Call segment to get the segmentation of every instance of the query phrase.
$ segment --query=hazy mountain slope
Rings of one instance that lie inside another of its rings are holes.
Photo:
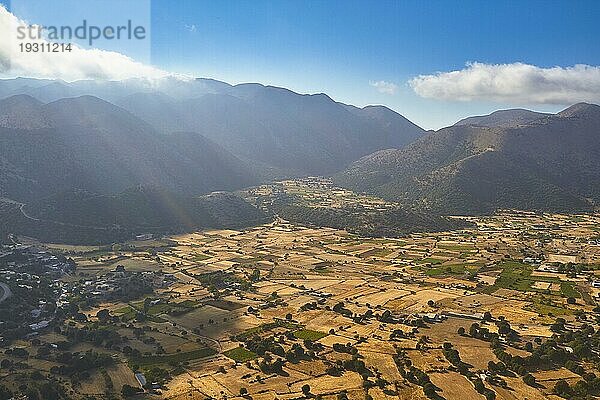
[[[344,106],[335,102],[325,95],[299,95],[288,90],[254,85],[241,85],[233,88],[229,94],[208,94],[196,99],[187,99],[174,103],[165,99],[157,106],[154,99],[140,96],[131,97],[119,103],[158,128],[167,131],[182,129],[197,132],[215,141],[240,157],[261,162],[294,174],[322,174],[339,170],[359,157],[379,149],[402,146],[422,134],[423,130],[389,109],[385,109],[388,115],[383,118],[370,115],[368,110],[363,113],[351,112]],[[162,110],[161,115],[154,112],[158,107]]]
[[[120,107],[143,119],[160,132],[169,133],[179,131],[186,131],[191,128],[184,120],[182,115],[177,108],[178,106],[178,100],[160,92],[140,92],[131,94],[116,100],[114,103]]]
[[[74,188],[100,193],[117,193],[129,187],[142,184],[158,185],[191,194],[204,193],[215,190],[236,189],[256,182],[247,165],[211,141],[198,135],[177,133],[170,136],[162,135],[148,124],[124,110],[100,99],[89,96],[64,99],[43,105],[37,103],[32,99],[26,103],[22,97],[5,99],[0,106],[0,120],[5,122],[0,127],[0,176],[7,180],[21,179],[28,182],[27,191],[15,184],[0,187],[1,195],[18,199],[31,199]],[[39,122],[29,118],[30,114],[39,116]],[[16,103],[24,103],[27,107],[16,107]],[[3,107],[9,103],[14,107]]]
[[[104,99],[125,109],[145,121],[159,132],[169,134],[178,131],[194,132],[206,137],[230,151],[236,156],[260,167],[259,172],[267,170],[269,175],[281,176],[290,175],[326,174],[341,170],[360,157],[381,149],[400,147],[422,135],[424,131],[400,115],[382,106],[372,106],[362,109],[337,103],[324,94],[302,95],[286,89],[255,84],[242,84],[234,86],[210,79],[181,80],[168,78],[152,82],[132,79],[123,81],[78,81],[74,82],[23,80],[0,80],[0,95],[28,94],[44,102],[53,102],[63,98],[90,95]]]
[[[44,121],[43,115],[39,113],[41,107],[43,103],[36,99],[27,95],[16,95],[5,99],[0,100],[0,127],[10,127],[24,129],[46,127],[48,126],[48,122]]]
[[[455,126],[467,125],[493,127],[512,127],[524,124],[550,116],[551,114],[536,112],[524,109],[510,109],[506,110],[499,110],[487,115],[479,116],[474,116],[463,119],[457,122]]]
[[[399,147],[423,134],[423,130],[393,111],[380,106],[361,109],[337,103],[325,95],[301,95],[285,89],[249,84],[234,86],[211,80],[186,81],[167,79],[155,84],[136,80],[117,82],[83,81],[73,83],[47,80],[16,79],[0,80],[0,128],[0,196],[27,204],[22,206],[10,201],[0,227],[2,231],[35,236],[44,240],[73,241],[112,241],[130,237],[132,233],[157,228],[159,232],[206,227],[229,227],[264,221],[264,216],[240,199],[234,199],[223,193],[199,199],[191,196],[218,190],[232,190],[255,184],[265,177],[330,173],[341,169],[361,156],[382,148]],[[155,191],[130,188],[155,187]]]
[[[50,84],[55,81],[46,79],[21,78],[8,79],[4,79],[0,80],[0,98],[5,98],[10,97],[16,95],[25,94],[32,89]]]
[[[374,153],[356,162],[344,172],[336,176],[336,183],[358,190],[372,192],[387,198],[402,201],[415,206],[444,213],[471,213],[488,212],[498,208],[512,208],[558,210],[578,210],[591,209],[592,203],[600,200],[600,106],[581,104],[572,107],[561,113],[512,128],[464,126],[452,126],[429,134],[402,149]]]

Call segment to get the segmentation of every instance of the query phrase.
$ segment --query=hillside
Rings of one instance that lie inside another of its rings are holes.
[[[32,203],[25,208],[27,214],[35,218],[57,221],[83,226],[110,227],[114,226],[141,231],[145,229],[158,231],[171,230],[190,230],[210,227],[217,228],[246,226],[266,221],[266,215],[262,213],[239,197],[229,193],[221,192],[200,196],[184,196],[155,187],[137,187],[115,195],[101,195],[80,191],[66,192],[51,198]]]
[[[0,196],[22,201],[37,199],[72,189],[81,189],[99,193],[117,193],[135,185],[160,185],[175,191],[191,194],[205,193],[216,190],[232,190],[255,183],[258,179],[246,164],[215,143],[197,134],[177,133],[167,136],[158,132],[148,124],[126,111],[103,100],[90,96],[62,99],[44,105],[29,96],[16,96],[0,101],[0,179],[3,183],[0,189]]]
[[[390,115],[374,116],[367,110],[356,109],[352,111],[323,94],[309,95],[300,95],[289,90],[253,84],[233,86],[225,93],[205,94],[197,98],[181,99],[177,100],[163,95],[137,94],[125,98],[117,103],[164,132],[183,130],[196,132],[214,141],[241,158],[265,164],[280,170],[282,175],[326,174],[342,169],[357,158],[376,150],[392,147],[400,147],[421,135],[423,130],[389,109],[382,107]]]
[[[34,237],[44,241],[83,244],[96,244],[116,242],[126,240],[136,234],[147,233],[162,234],[183,232],[202,229],[242,228],[268,222],[270,217],[237,196],[226,192],[218,192],[201,196],[185,196],[156,187],[136,187],[115,195],[102,195],[79,190],[68,191],[24,205],[0,198],[0,236],[4,237],[9,233]]]
[[[4,236],[9,233],[32,236],[46,241],[87,242],[109,242],[123,240],[151,228],[157,233],[204,227],[234,227],[264,221],[264,216],[242,200],[225,194],[199,198],[194,196],[218,190],[235,190],[259,182],[257,167],[251,166],[212,141],[196,133],[175,132],[167,136],[132,114],[93,95],[61,99],[45,104],[27,95],[16,95],[0,101],[0,198],[4,198],[0,222],[0,233]],[[146,186],[161,188],[153,191],[133,189]]]
[[[579,103],[555,115],[511,127],[489,127],[466,125],[453,126],[430,133],[402,149],[377,152],[361,159],[335,178],[336,183],[356,190],[369,192],[422,209],[448,214],[488,213],[498,208],[513,208],[554,211],[572,211],[591,210],[600,199],[600,106]]]

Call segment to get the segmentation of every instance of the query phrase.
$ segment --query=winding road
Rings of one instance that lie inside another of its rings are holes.
[[[103,226],[94,226],[80,225],[69,223],[51,220],[46,220],[37,218],[30,215],[24,210],[25,204],[21,203],[19,206],[19,210],[24,217],[30,220],[38,222],[43,222],[60,225],[70,227],[90,229],[99,230],[108,230],[112,228]]]
[[[12,295],[12,293],[8,285],[5,284],[0,282],[0,303],[7,299],[8,298]]]

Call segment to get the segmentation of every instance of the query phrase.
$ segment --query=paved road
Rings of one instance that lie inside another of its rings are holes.
[[[0,283],[0,303],[2,302],[12,295],[12,293],[9,287],[9,286],[4,283]]]

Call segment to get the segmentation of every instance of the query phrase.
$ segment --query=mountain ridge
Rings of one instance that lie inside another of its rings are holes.
[[[598,156],[600,149],[600,106],[579,104],[568,108],[559,113],[521,124],[496,127],[469,125],[456,125],[431,132],[401,149],[377,152],[359,159],[343,172],[335,175],[336,183],[354,190],[367,192],[419,208],[442,214],[468,214],[489,213],[498,208],[516,208],[551,211],[591,211],[600,200],[600,160]]]
[[[453,125],[454,126],[471,125],[493,127],[507,127],[520,125],[535,121],[552,115],[553,114],[536,112],[525,109],[519,108],[515,109],[498,110],[486,115],[468,117],[460,120]]]

